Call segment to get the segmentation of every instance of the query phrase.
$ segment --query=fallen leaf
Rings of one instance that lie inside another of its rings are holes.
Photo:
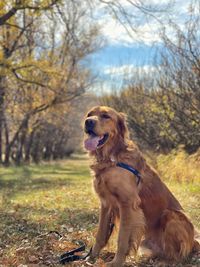
[[[38,262],[38,258],[36,256],[32,255],[28,257],[30,263],[34,263]]]

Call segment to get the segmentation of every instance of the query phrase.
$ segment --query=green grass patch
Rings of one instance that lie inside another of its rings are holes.
[[[92,184],[92,180],[89,169],[89,162],[87,157],[77,157],[72,159],[38,165],[31,165],[16,167],[0,168],[0,266],[17,266],[21,264],[38,264],[56,266],[56,256],[62,252],[71,248],[74,239],[79,239],[83,240],[90,246],[93,242],[98,220],[99,201],[93,191]],[[200,227],[200,184],[199,173],[195,177],[181,180],[173,178],[174,170],[169,173],[170,164],[174,164],[173,159],[161,156],[156,158],[155,165],[172,191],[178,198],[196,226]],[[55,234],[48,234],[51,230],[56,230],[64,236],[62,240]],[[192,158],[192,163],[188,161],[180,164],[192,164],[193,171],[199,168],[193,163],[195,162]],[[184,171],[189,168],[189,165]]]

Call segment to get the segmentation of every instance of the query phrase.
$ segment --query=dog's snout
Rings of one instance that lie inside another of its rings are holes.
[[[85,129],[88,130],[93,130],[93,129],[95,125],[95,120],[91,119],[87,119],[85,122]]]

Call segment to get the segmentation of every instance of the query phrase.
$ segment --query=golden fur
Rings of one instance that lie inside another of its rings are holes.
[[[188,256],[194,248],[198,246],[194,236],[194,227],[190,221],[183,212],[181,205],[161,180],[155,170],[147,164],[141,153],[135,144],[129,140],[129,135],[124,114],[118,112],[111,108],[103,106],[97,106],[88,112],[85,122],[89,119],[95,121],[94,131],[96,135],[101,136],[108,132],[109,136],[107,141],[101,146],[94,150],[89,152],[90,156],[95,160],[91,168],[95,174],[94,184],[94,188],[100,199],[101,207],[99,222],[99,226],[96,238],[96,242],[92,250],[91,259],[98,257],[101,250],[107,243],[111,233],[111,225],[118,217],[120,223],[119,228],[117,252],[113,260],[105,265],[107,266],[120,267],[124,262],[131,249],[137,252],[139,246],[142,245],[150,249],[154,255],[159,256],[168,260],[180,261]],[[133,167],[139,171],[142,177],[142,180],[137,187],[135,176],[131,172],[116,166],[116,162],[123,162]]]

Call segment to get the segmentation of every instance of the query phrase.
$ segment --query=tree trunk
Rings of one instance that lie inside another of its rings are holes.
[[[3,138],[2,138],[4,122],[4,104],[5,88],[4,84],[5,82],[5,77],[1,76],[0,79],[0,163],[2,163],[3,146]]]
[[[30,162],[31,158],[31,150],[33,142],[35,131],[34,129],[30,134],[30,135],[26,143],[25,148],[25,162],[28,163]]]
[[[15,161],[16,165],[20,165],[23,159],[23,149],[25,145],[27,133],[28,127],[28,120],[26,120],[24,124],[24,126],[22,130],[21,129],[21,134],[18,141],[18,149],[17,149]]]
[[[49,142],[50,143],[47,142],[46,146],[45,144],[45,151],[43,155],[43,159],[48,161],[49,160],[51,159],[52,152],[51,143]]]
[[[10,164],[10,157],[11,147],[9,145],[9,144],[6,146],[5,153],[4,165],[7,166]]]
[[[9,133],[7,123],[5,115],[4,117],[4,121],[5,137],[5,156],[4,163],[5,165],[9,165],[10,152],[8,151],[9,149]]]
[[[10,158],[11,150],[14,145],[19,138],[19,136],[21,132],[22,131],[27,128],[28,123],[30,118],[30,116],[26,115],[28,116],[25,116],[20,125],[12,140],[6,144],[5,154],[5,158],[4,163],[5,165],[9,165],[10,161]]]
[[[31,155],[34,163],[37,163],[35,164],[39,163],[40,159],[40,137],[41,139],[40,133],[37,133],[34,139],[34,140],[31,151]]]

